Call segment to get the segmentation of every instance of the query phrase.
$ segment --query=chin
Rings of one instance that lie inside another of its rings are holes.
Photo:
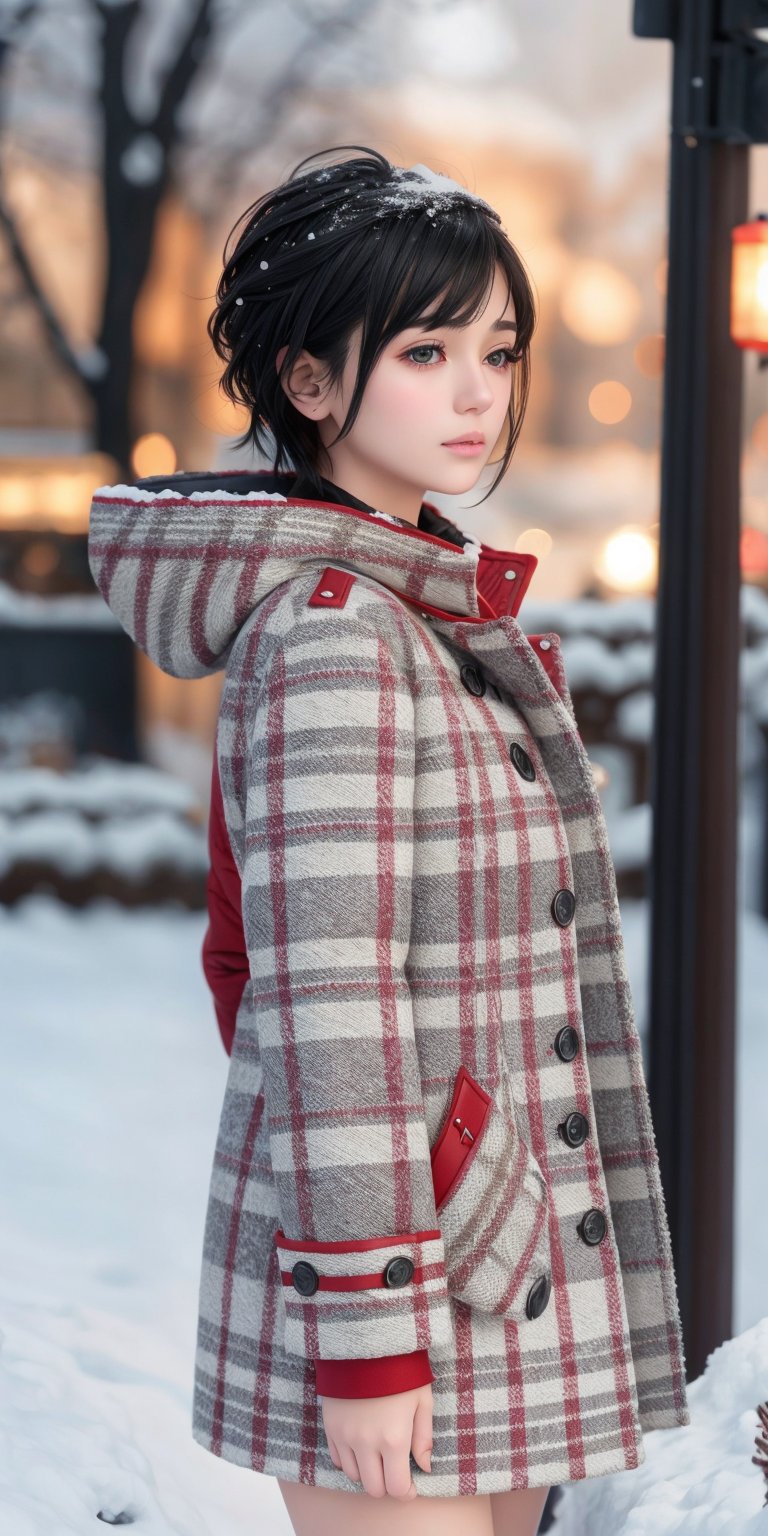
[[[454,474],[446,475],[445,470],[438,478],[437,483],[432,485],[432,489],[447,494],[460,494],[474,488],[485,466],[475,461],[469,460],[464,462],[458,461]]]

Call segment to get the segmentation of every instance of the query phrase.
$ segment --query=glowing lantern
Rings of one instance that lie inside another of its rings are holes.
[[[731,338],[742,348],[768,353],[768,215],[760,214],[755,220],[735,227],[732,231],[731,325]]]

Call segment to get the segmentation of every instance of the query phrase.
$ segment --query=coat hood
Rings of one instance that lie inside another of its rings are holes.
[[[251,612],[279,585],[309,569],[337,563],[381,582],[404,599],[441,618],[480,624],[501,616],[516,615],[538,560],[532,554],[495,549],[466,534],[427,501],[422,505],[417,528],[378,511],[291,496],[294,472],[182,472],[140,479],[135,485],[101,486],[92,496],[88,544],[89,566],[100,593],[124,629],[159,668],[176,677],[195,678],[223,670],[236,635]]]

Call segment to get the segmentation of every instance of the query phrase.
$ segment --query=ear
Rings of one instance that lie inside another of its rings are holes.
[[[295,408],[310,419],[318,421],[329,414],[329,407],[325,402],[325,394],[320,379],[324,371],[322,364],[307,351],[303,350],[294,362],[289,375],[280,379],[282,387]],[[289,348],[285,345],[278,350],[275,360],[275,365],[278,373]]]

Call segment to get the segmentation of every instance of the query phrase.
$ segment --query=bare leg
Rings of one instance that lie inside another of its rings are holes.
[[[548,1487],[540,1488],[536,1487],[490,1494],[493,1524],[493,1536],[536,1536],[541,1518],[549,1491]]]
[[[365,1494],[288,1482],[278,1478],[278,1483],[296,1536],[360,1536],[361,1531],[367,1536],[496,1536],[491,1507],[491,1495],[444,1497],[419,1497],[409,1500],[396,1499],[387,1494],[378,1499]],[[532,1513],[528,1518],[529,1524],[519,1526],[519,1536],[536,1536]],[[518,1527],[511,1527],[503,1536],[518,1536]],[[544,1501],[543,1497],[536,1505],[538,1520]]]

